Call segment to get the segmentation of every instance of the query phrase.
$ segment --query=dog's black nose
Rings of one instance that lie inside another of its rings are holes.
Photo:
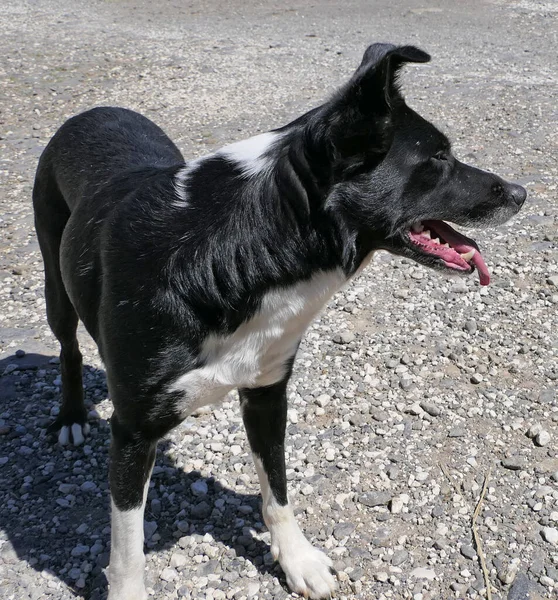
[[[527,193],[525,188],[517,184],[509,184],[508,192],[511,199],[517,206],[522,206],[526,199]]]

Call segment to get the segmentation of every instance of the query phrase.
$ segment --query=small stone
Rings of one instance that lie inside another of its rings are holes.
[[[542,600],[535,586],[525,574],[518,574],[511,588],[508,593],[507,600]]]
[[[333,530],[333,535],[337,540],[341,540],[346,537],[349,537],[355,530],[355,525],[351,523],[346,522],[344,523],[340,523],[335,526]]]
[[[546,541],[555,545],[558,545],[558,529],[551,527],[544,527],[541,533],[543,538]]]
[[[475,334],[477,330],[477,323],[475,319],[468,319],[465,324],[465,329],[471,334]]]
[[[470,379],[473,384],[480,384],[483,380],[482,375],[481,375],[478,373],[474,373],[471,377],[471,379]]]
[[[401,496],[396,496],[391,500],[390,505],[390,509],[393,514],[398,514],[402,512],[404,506],[404,502]]]
[[[537,435],[543,430],[543,426],[539,423],[533,423],[529,428],[526,433],[526,434],[529,438],[533,438]]]
[[[396,567],[402,565],[408,560],[409,556],[409,552],[403,549],[395,550],[391,560],[391,564]]]
[[[202,479],[198,479],[198,480],[194,482],[189,486],[193,494],[198,497],[202,496],[206,496],[208,492],[208,486],[206,482]]]
[[[23,349],[19,349],[15,352],[15,356],[18,358],[23,358],[26,354],[26,353]]]
[[[455,283],[451,286],[451,292],[456,293],[466,293],[468,292],[468,288],[465,282],[464,281],[460,281]]]
[[[473,560],[477,558],[477,555],[475,549],[470,545],[462,545],[460,549],[461,554],[466,558],[470,560]]]
[[[179,578],[178,577],[178,573],[174,569],[170,568],[166,568],[161,572],[160,577],[163,581],[170,582],[174,581]]]
[[[74,557],[79,557],[89,553],[91,547],[84,545],[79,544],[73,548],[71,552],[71,556]]]
[[[211,513],[211,508],[209,504],[203,501],[191,508],[191,513],[193,517],[201,519],[207,518]]]
[[[511,584],[515,579],[517,575],[521,562],[519,558],[515,558],[506,566],[499,570],[497,575],[499,580],[505,585]]]
[[[81,490],[85,492],[92,492],[96,490],[97,490],[97,486],[95,482],[89,481],[85,481],[80,487]]]
[[[436,417],[440,416],[441,412],[441,410],[436,404],[424,401],[420,403],[420,406],[425,412],[434,417]]]
[[[170,566],[173,568],[178,568],[182,567],[186,565],[188,561],[187,557],[182,554],[177,553],[173,553],[170,560]]]
[[[147,540],[150,540],[156,531],[158,527],[158,526],[157,522],[153,521],[144,521],[144,535]]]
[[[76,528],[76,533],[80,535],[84,534],[87,531],[88,527],[86,523],[83,523]]]
[[[315,403],[322,408],[324,408],[328,405],[331,400],[330,396],[326,394],[322,394],[315,399]]]
[[[542,447],[546,446],[550,441],[551,439],[550,433],[545,430],[541,430],[535,437],[534,440],[536,445]]]
[[[61,483],[58,488],[61,493],[66,495],[67,494],[71,493],[75,488],[75,484],[63,483]]]
[[[375,492],[368,492],[361,494],[359,498],[359,502],[364,505],[369,507],[373,507],[386,505],[390,502],[392,495],[388,492],[377,491]]]
[[[341,333],[334,336],[333,338],[333,342],[339,344],[346,344],[350,343],[355,340],[355,334],[349,331],[346,331]]]
[[[381,572],[376,573],[375,578],[378,581],[384,583],[388,581],[389,577],[388,573],[383,571]]]
[[[502,460],[502,466],[507,469],[512,470],[520,470],[524,468],[525,464],[522,458],[515,456],[511,456],[513,457],[506,458]]]
[[[454,426],[449,432],[447,437],[454,438],[462,437],[466,436],[466,430],[461,426]]]
[[[548,276],[547,281],[548,285],[555,287],[558,287],[558,275],[554,275],[549,277]]]
[[[433,580],[436,576],[434,570],[423,567],[417,567],[410,572],[410,576],[418,579],[422,579]]]
[[[327,448],[325,455],[326,460],[330,462],[334,461],[335,459],[336,453],[334,448]]]

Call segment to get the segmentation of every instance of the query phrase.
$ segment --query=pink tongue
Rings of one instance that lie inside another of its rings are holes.
[[[486,264],[483,259],[477,246],[472,240],[461,234],[443,221],[424,221],[423,224],[427,229],[430,229],[441,236],[454,249],[460,254],[466,253],[472,249],[476,250],[471,262],[475,265],[479,275],[480,285],[485,286],[490,283],[490,275]]]

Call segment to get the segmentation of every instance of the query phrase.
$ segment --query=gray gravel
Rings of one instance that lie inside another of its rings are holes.
[[[57,411],[60,381],[56,344],[45,320],[40,256],[32,225],[30,194],[36,159],[64,118],[98,104],[130,106],[157,120],[189,157],[199,155],[226,143],[278,125],[320,101],[352,72],[368,42],[385,40],[419,44],[434,55],[432,64],[408,69],[404,84],[410,103],[450,134],[460,157],[525,184],[531,193],[525,209],[511,224],[476,234],[493,275],[493,285],[481,290],[474,278],[451,280],[406,261],[383,254],[333,301],[310,329],[302,346],[290,391],[288,477],[300,524],[314,543],[327,549],[339,572],[340,598],[438,600],[487,597],[471,534],[471,518],[487,472],[492,470],[478,525],[496,600],[555,598],[558,592],[558,291],[557,124],[557,4],[551,0],[436,1],[252,2],[118,2],[55,0],[4,0],[0,6],[0,187],[0,599],[104,598],[110,537],[106,470],[111,408],[99,355],[86,333],[81,333],[91,433],[83,447],[63,449],[46,440],[45,428]],[[288,596],[282,575],[269,554],[269,537],[262,523],[257,482],[234,397],[217,409],[189,419],[160,445],[146,510],[147,582],[156,599],[280,599]]]

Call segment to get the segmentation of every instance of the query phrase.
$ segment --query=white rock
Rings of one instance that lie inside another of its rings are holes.
[[[535,437],[535,442],[537,445],[542,447],[547,445],[550,442],[551,438],[550,433],[545,430],[541,430]]]
[[[434,570],[423,567],[418,567],[411,571],[410,576],[420,579],[424,579],[433,580],[436,576]]]
[[[391,501],[390,508],[392,513],[396,514],[401,513],[402,509],[403,509],[404,503],[401,497],[399,496],[395,496]]]
[[[174,568],[181,567],[187,564],[187,557],[182,554],[177,553],[173,553],[171,557],[170,564],[170,566]]]
[[[526,434],[528,437],[533,438],[540,433],[543,429],[542,425],[539,423],[533,423],[529,428]]]
[[[546,541],[553,544],[558,545],[558,529],[551,527],[545,527],[542,531],[542,535],[545,540]]]
[[[162,580],[169,582],[175,581],[178,577],[178,574],[174,569],[170,568],[166,568],[162,571],[160,576]]]
[[[315,402],[319,407],[323,408],[328,405],[331,399],[331,397],[330,396],[326,394],[322,394],[315,399]]]

